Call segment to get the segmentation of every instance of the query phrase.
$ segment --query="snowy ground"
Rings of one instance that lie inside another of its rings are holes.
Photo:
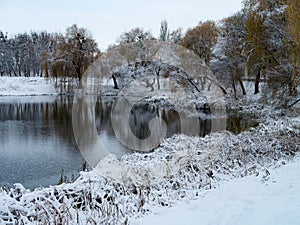
[[[53,80],[42,77],[9,77],[3,76],[5,77],[0,77],[0,96],[15,96],[36,95],[50,95],[57,94],[57,91],[55,90]]]
[[[258,224],[265,225],[285,225],[300,224],[300,158],[294,162],[281,167],[269,170],[270,176],[267,181],[263,181],[263,176],[252,176],[241,178],[231,180],[222,184],[214,190],[204,191],[198,199],[189,201],[180,202],[175,206],[171,208],[154,207],[151,214],[139,219],[131,221],[133,225],[150,225],[154,224],[158,225],[162,224],[182,225],[180,224],[199,225],[217,224],[220,225],[248,225]]]

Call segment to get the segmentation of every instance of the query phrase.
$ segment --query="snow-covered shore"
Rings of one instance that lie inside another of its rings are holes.
[[[287,165],[277,168],[269,169],[270,175],[266,181],[262,175],[256,176],[254,175],[246,177],[234,179],[223,183],[215,189],[202,192],[199,198],[180,202],[171,208],[158,206],[151,209],[152,213],[141,218],[131,220],[131,224],[136,225],[168,224],[177,225],[187,224],[192,225],[206,225],[210,224],[227,225],[254,225],[252,224],[261,225],[298,225],[300,221],[300,158],[298,157],[295,162],[292,162]]]
[[[21,184],[16,184],[14,189],[1,188],[0,193],[0,223],[51,224],[109,224],[147,224],[154,220],[161,224],[169,223],[170,214],[168,212],[169,206],[175,206],[172,212],[176,212],[176,217],[182,221],[183,216],[191,216],[183,219],[186,224],[193,223],[195,219],[200,220],[199,216],[206,215],[203,221],[224,224],[238,224],[243,221],[267,223],[275,220],[283,224],[288,224],[299,219],[296,202],[290,198],[300,196],[298,168],[300,163],[290,164],[299,154],[299,140],[300,134],[299,117],[293,118],[268,119],[257,127],[236,135],[225,131],[207,136],[203,138],[178,135],[165,140],[160,147],[151,153],[143,154],[136,153],[123,157],[121,163],[124,167],[122,183],[106,177],[100,176],[93,172],[82,172],[80,176],[74,183],[58,185],[31,191],[24,189]],[[269,208],[265,213],[260,211],[263,207],[276,202],[279,208]],[[277,213],[288,204],[290,210],[285,209],[280,213]],[[153,171],[160,171],[157,180]],[[240,208],[235,208],[234,204],[238,204]],[[278,216],[284,216],[279,221]],[[215,209],[211,213],[208,209]],[[159,217],[155,214],[161,215],[161,222]],[[206,212],[201,210],[206,207]],[[190,200],[190,204],[185,203]]]
[[[54,85],[53,79],[41,77],[12,77],[2,76],[4,77],[0,77],[0,96],[20,96],[41,95],[53,95],[57,94],[57,90],[55,90]]]

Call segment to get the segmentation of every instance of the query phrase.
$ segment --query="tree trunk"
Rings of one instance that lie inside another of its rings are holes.
[[[258,72],[256,75],[255,83],[255,87],[254,94],[258,94],[259,92],[259,87],[260,79],[261,71],[261,67],[260,69],[259,67]]]
[[[159,91],[160,89],[160,83],[159,76],[157,76],[157,87]]]
[[[81,66],[79,64],[76,68],[77,78],[78,76],[79,82],[81,80],[82,76],[81,70]]]
[[[236,91],[235,78],[235,72],[233,72],[232,75],[232,85],[234,93],[234,96],[236,100],[237,98]]]
[[[246,90],[243,83],[241,79],[239,79],[239,81],[242,91],[243,95],[246,95]]]
[[[297,83],[297,63],[296,66],[294,66],[292,73],[292,75],[290,87],[290,95],[293,96],[298,96]]]
[[[114,89],[119,89],[118,86],[117,81],[115,75],[112,75],[112,77],[114,84]]]

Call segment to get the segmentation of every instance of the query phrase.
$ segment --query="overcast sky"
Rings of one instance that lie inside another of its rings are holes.
[[[46,30],[49,32],[64,32],[66,28],[75,23],[79,26],[89,29],[96,40],[101,50],[105,50],[108,45],[114,43],[120,34],[133,28],[138,26],[151,31],[153,35],[157,37],[159,33],[160,23],[165,18],[168,22],[171,30],[180,27],[185,31],[187,28],[196,26],[199,21],[212,20],[219,20],[232,14],[241,9],[242,5],[241,0],[104,0],[93,1],[89,0],[71,0],[73,1],[60,0],[0,0],[0,30],[7,32],[11,35],[26,31],[37,31]]]

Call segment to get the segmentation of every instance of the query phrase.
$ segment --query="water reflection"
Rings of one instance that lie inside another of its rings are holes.
[[[17,182],[23,183],[28,188],[57,184],[61,175],[62,168],[66,176],[77,176],[78,172],[81,168],[84,160],[79,151],[73,135],[72,120],[72,105],[73,101],[72,97],[64,96],[52,96],[48,97],[5,97],[0,98],[0,161],[1,165],[0,176],[0,185],[10,185]],[[149,137],[150,133],[148,125],[150,120],[156,116],[161,117],[165,122],[167,126],[166,136],[169,137],[177,133],[181,133],[182,127],[179,114],[174,108],[158,106],[151,104],[136,105],[130,110],[129,121],[131,131],[137,138],[142,139]],[[127,153],[132,153],[133,151],[120,143],[116,137],[111,122],[111,112],[115,101],[115,97],[106,97],[94,96],[94,102],[95,128],[105,148],[111,153],[115,154],[118,158]],[[235,132],[239,132],[254,124],[250,117],[242,117],[237,114],[229,114],[227,121],[227,129]],[[200,115],[196,117],[200,124],[199,136],[203,136],[211,131],[211,120],[209,111],[199,111]],[[193,123],[186,126],[193,126]]]
[[[236,134],[240,133],[246,130],[251,127],[255,127],[259,125],[258,121],[254,119],[254,115],[248,114],[242,114],[239,112],[228,112],[227,115],[226,129]]]
[[[202,109],[198,110],[197,115],[185,115],[182,113],[180,118],[180,114],[173,107],[163,106],[158,107],[154,104],[148,104],[141,105],[135,105],[132,109],[130,113],[129,120],[129,124],[131,129],[135,136],[141,139],[147,139],[150,135],[149,122],[155,117],[161,117],[167,126],[166,137],[170,137],[175,134],[179,134],[182,133],[182,125],[188,126],[192,134],[190,135],[195,135],[203,137],[211,132],[211,125],[212,121],[211,118],[211,114],[208,110]],[[187,124],[182,124],[180,120],[181,120],[183,116],[187,117],[189,119],[185,119],[185,123],[191,121],[192,123]],[[199,126],[195,127],[196,126],[195,121],[199,122]],[[194,126],[197,130],[191,131]]]
[[[11,97],[5,98],[0,98],[0,154],[1,169],[0,172],[0,185],[10,185],[16,182],[23,183],[25,187],[30,188],[41,186],[47,186],[51,184],[57,184],[59,180],[60,174],[63,168],[65,176],[77,176],[79,170],[82,164],[83,160],[76,146],[72,131],[71,112],[71,99],[66,97],[21,97],[15,98]]]

